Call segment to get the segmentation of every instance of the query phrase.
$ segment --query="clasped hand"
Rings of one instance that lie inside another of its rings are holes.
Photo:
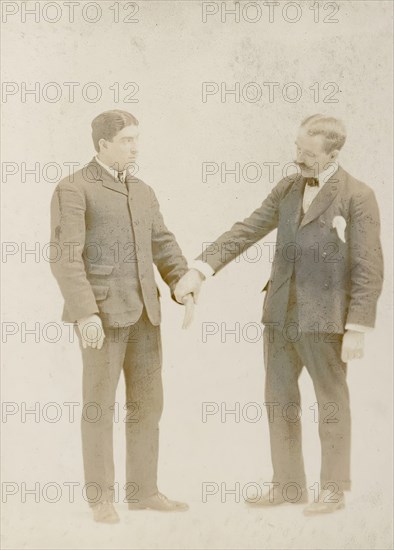
[[[186,274],[181,277],[176,286],[174,291],[175,299],[180,303],[182,303],[186,306],[183,324],[183,328],[188,328],[192,322],[194,311],[194,304],[197,303],[202,283],[205,279],[205,276],[199,271],[195,269],[190,269]]]

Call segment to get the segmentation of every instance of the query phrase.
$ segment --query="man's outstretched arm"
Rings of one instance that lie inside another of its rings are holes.
[[[164,222],[160,209],[159,204],[153,189],[150,189],[151,197],[151,204],[153,221],[152,228],[152,248],[153,260],[159,271],[162,278],[170,288],[173,298],[175,286],[179,280],[188,270],[187,262],[179,246],[173,233],[169,231]]]
[[[292,179],[288,178],[280,181],[274,188],[258,209],[243,221],[235,223],[230,230],[224,233],[213,242],[208,244],[207,248],[201,253],[191,265],[192,269],[181,278],[175,289],[175,298],[180,302],[186,294],[192,293],[196,300],[203,281],[206,277],[215,274],[255,243],[264,237],[278,226],[279,212],[279,204],[292,183]]]

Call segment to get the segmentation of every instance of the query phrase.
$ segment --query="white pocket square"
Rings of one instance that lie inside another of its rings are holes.
[[[341,241],[345,243],[346,241],[345,237],[346,221],[342,216],[335,216],[332,223],[332,227],[336,229],[338,237]]]

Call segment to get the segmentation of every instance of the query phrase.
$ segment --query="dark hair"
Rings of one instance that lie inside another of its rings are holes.
[[[92,137],[95,149],[99,153],[99,140],[104,139],[110,141],[125,127],[131,125],[138,125],[139,123],[137,119],[129,112],[120,110],[111,110],[104,112],[95,117],[91,124],[92,128]]]

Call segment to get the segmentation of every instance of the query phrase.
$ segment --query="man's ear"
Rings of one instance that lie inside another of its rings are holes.
[[[99,147],[99,152],[102,149],[106,149],[108,148],[107,141],[103,138],[101,138],[98,143]]]
[[[339,154],[339,150],[337,149],[336,149],[330,153],[330,159],[333,161],[335,161],[337,158]]]

